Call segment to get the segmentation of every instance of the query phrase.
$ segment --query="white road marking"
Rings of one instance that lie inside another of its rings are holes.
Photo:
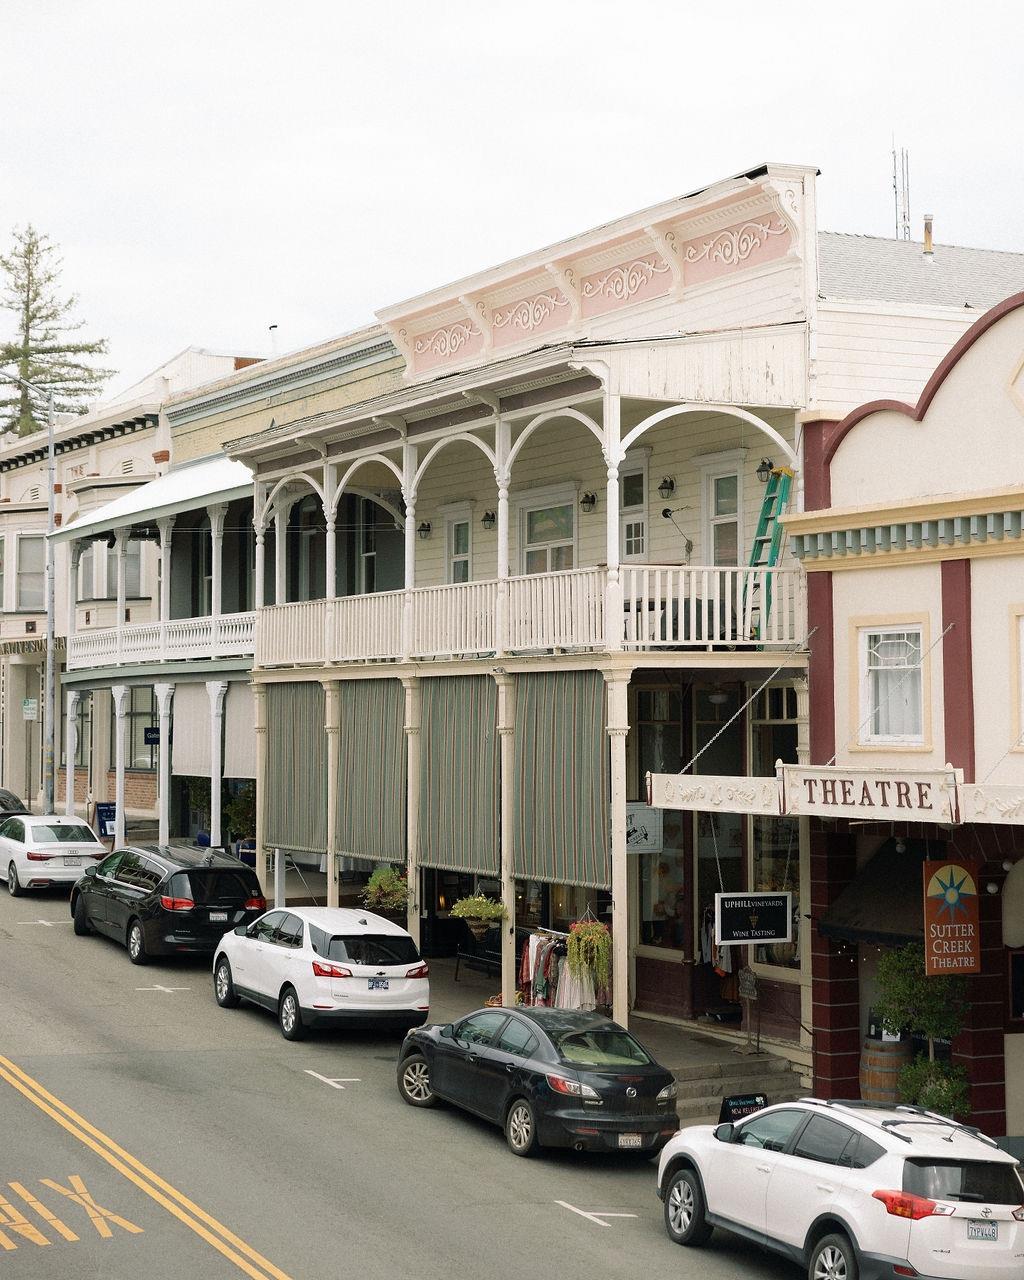
[[[40,919],[38,920],[32,920],[18,921],[17,923],[23,925],[33,925],[49,927],[53,927],[56,925],[65,925],[73,922],[67,920],[53,921]]]
[[[328,1078],[312,1070],[307,1069],[304,1073],[310,1075],[333,1088],[344,1090],[348,1083],[356,1083],[361,1082],[361,1078]]]
[[[625,1213],[605,1211],[585,1211],[558,1199],[555,1203],[567,1209],[601,1227],[609,1227],[612,1223],[602,1220],[608,1218],[622,1218],[637,1219],[639,1215],[631,1213]]]
[[[136,988],[135,991],[158,991],[166,993],[171,993],[191,990],[191,987],[177,987],[173,988],[157,984],[153,986]]]

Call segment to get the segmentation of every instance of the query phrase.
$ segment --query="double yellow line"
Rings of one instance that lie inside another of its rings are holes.
[[[216,1219],[202,1209],[47,1090],[37,1081],[5,1057],[0,1056],[0,1077],[43,1112],[253,1280],[290,1280],[289,1276],[238,1237]]]

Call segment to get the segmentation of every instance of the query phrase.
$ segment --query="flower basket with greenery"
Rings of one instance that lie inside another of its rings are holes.
[[[970,1111],[968,1078],[964,1067],[939,1061],[931,1061],[922,1055],[901,1070],[897,1080],[897,1090],[902,1101],[956,1119],[966,1118]]]
[[[912,943],[882,955],[878,963],[877,976],[879,992],[877,1007],[886,1030],[892,1034],[910,1032],[928,1039],[928,1061],[935,1062],[935,1041],[951,1040],[962,1030],[967,1008],[967,987],[965,978],[957,976],[926,976],[924,950],[921,943]]]
[[[597,991],[605,990],[610,986],[611,966],[611,935],[607,926],[598,920],[584,919],[571,923],[567,946],[567,961],[573,976],[580,980],[589,971]]]
[[[397,912],[405,910],[408,902],[409,888],[407,877],[390,866],[377,867],[370,877],[365,888],[360,896],[367,907],[374,911]]]
[[[507,911],[502,903],[481,894],[477,894],[456,900],[451,906],[451,915],[456,918],[465,919],[472,934],[479,941],[485,936],[488,929],[496,926],[507,917]]]

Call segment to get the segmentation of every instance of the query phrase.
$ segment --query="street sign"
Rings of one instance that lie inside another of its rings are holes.
[[[160,733],[159,726],[144,726],[144,744],[148,746],[160,746]],[[169,727],[167,741],[170,746],[173,736],[172,732]]]
[[[26,698],[22,700],[23,721],[36,721],[38,718],[38,699],[32,698]]]
[[[764,1108],[767,1104],[767,1096],[763,1094],[750,1094],[748,1095],[735,1095],[723,1097],[721,1105],[718,1123],[735,1123]]]
[[[96,813],[96,821],[101,838],[114,838],[116,828],[116,804],[112,802],[97,802],[95,807]]]
[[[952,974],[976,974],[981,972],[980,939],[980,915],[975,868],[970,865],[936,860],[923,863],[925,945],[925,970],[927,976],[946,976]]]
[[[753,893],[720,893],[715,895],[715,939],[718,945],[739,945],[770,942],[791,942],[793,925],[792,912],[792,894],[788,892],[757,892]]]

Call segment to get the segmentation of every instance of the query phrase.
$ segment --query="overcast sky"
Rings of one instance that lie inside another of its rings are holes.
[[[935,213],[937,242],[1024,251],[1021,42],[1024,26],[1021,3],[730,2],[694,4],[687,0],[443,0],[379,3],[243,0],[0,0],[0,243],[7,247],[11,227],[30,221],[62,245],[66,285],[78,292],[90,334],[110,338],[111,391],[129,384],[190,343],[259,354],[269,352],[268,325],[276,323],[283,352],[368,324],[379,307],[766,160],[819,165],[819,224],[826,229],[892,235],[891,136],[910,149],[914,236],[925,210]]]

